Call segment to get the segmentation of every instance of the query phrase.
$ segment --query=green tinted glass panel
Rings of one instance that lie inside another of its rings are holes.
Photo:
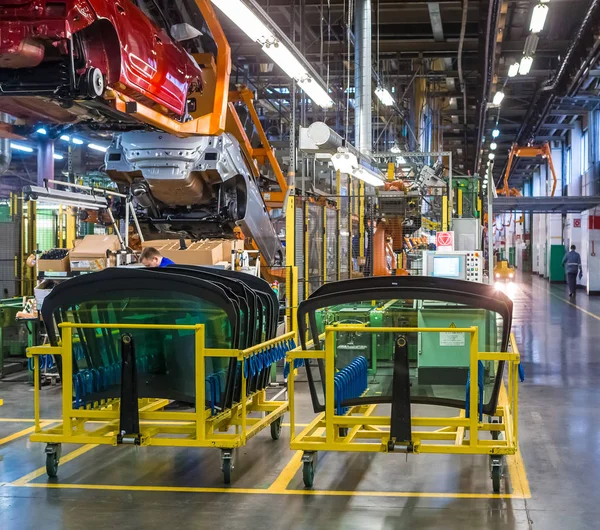
[[[411,398],[424,397],[464,401],[470,358],[470,335],[466,333],[444,332],[366,332],[367,328],[467,328],[473,326],[478,327],[478,351],[493,352],[501,351],[502,317],[495,312],[456,303],[413,299],[387,299],[328,306],[314,312],[317,330],[324,348],[324,334],[326,326],[360,325],[366,329],[335,333],[335,364],[336,372],[347,366],[356,358],[363,357],[368,361],[368,387],[362,397],[371,396],[380,398],[391,397],[394,368],[394,357],[398,341],[406,345],[408,352],[411,386]],[[488,401],[492,393],[496,371],[495,362],[484,362],[484,402]],[[323,366],[319,363],[311,362],[310,368],[320,403],[324,403]]]
[[[139,397],[167,398],[195,402],[195,342],[193,330],[131,329],[126,325],[149,324],[205,325],[205,344],[207,348],[232,348],[231,323],[223,310],[210,302],[179,292],[142,291],[136,290],[131,292],[121,291],[117,293],[109,292],[79,305],[61,310],[60,320],[78,323],[123,324],[120,329],[91,329],[73,328],[75,371],[108,372],[114,376],[114,370],[118,372],[118,377],[109,378],[111,382],[103,387],[98,393],[103,397],[119,397],[121,361],[120,350],[122,333],[129,333],[133,339],[135,350]],[[207,388],[207,403],[221,401],[230,360],[226,358],[207,358],[205,368],[206,377],[216,376],[220,379],[218,384],[214,381],[216,396],[210,397],[211,388]]]

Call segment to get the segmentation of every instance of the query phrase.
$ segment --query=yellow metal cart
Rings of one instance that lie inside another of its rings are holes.
[[[511,333],[509,352],[478,352],[478,327],[458,328],[402,327],[370,327],[362,325],[339,324],[325,327],[325,350],[304,350],[297,348],[288,353],[288,360],[291,364],[295,359],[324,360],[325,389],[335,389],[335,358],[336,334],[352,332],[367,333],[465,333],[470,349],[470,371],[468,408],[470,415],[463,408],[455,417],[411,417],[411,440],[399,451],[415,453],[460,454],[481,454],[490,456],[490,471],[494,493],[499,493],[505,462],[504,456],[516,454],[518,443],[518,386],[520,357],[515,340]],[[291,371],[288,382],[288,392],[290,407],[291,439],[290,449],[303,451],[303,478],[306,487],[312,487],[315,473],[315,455],[319,451],[374,452],[386,453],[398,450],[398,445],[390,437],[390,416],[377,416],[377,404],[350,406],[344,415],[337,414],[334,392],[325,391],[325,410],[317,415],[313,421],[297,435],[296,430],[296,413],[295,374]],[[505,360],[507,368],[507,386],[501,385],[498,403],[495,413],[484,420],[477,412],[479,403],[478,381],[481,361],[497,363]]]
[[[288,401],[267,401],[265,389],[247,393],[248,374],[244,367],[256,356],[279,347],[279,352],[287,351],[290,341],[296,337],[294,331],[244,350],[212,349],[205,347],[205,325],[107,324],[61,323],[62,341],[59,346],[39,346],[28,348],[27,355],[34,360],[34,407],[35,429],[30,441],[46,443],[46,466],[49,477],[56,476],[61,454],[61,443],[118,445],[125,442],[143,445],[182,447],[212,447],[221,449],[222,465],[225,483],[230,483],[233,466],[233,450],[245,445],[249,439],[270,426],[273,440],[279,438],[283,416],[288,409]],[[134,437],[120,429],[120,399],[108,399],[88,404],[83,408],[73,408],[73,328],[81,329],[86,328],[121,331],[135,329],[164,330],[187,330],[195,333],[195,412],[163,410],[171,401],[164,399],[138,399],[139,431]],[[206,407],[205,359],[212,357],[237,358],[241,372],[241,396],[246,396],[228,408],[214,413]],[[62,423],[42,429],[40,417],[39,357],[48,353],[62,358]]]

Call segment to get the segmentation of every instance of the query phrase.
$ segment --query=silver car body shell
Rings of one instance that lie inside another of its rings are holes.
[[[130,185],[142,176],[155,200],[168,207],[185,207],[193,211],[219,200],[214,190],[220,185],[243,190],[242,196],[245,204],[238,205],[239,217],[234,220],[246,237],[251,237],[268,264],[282,263],[283,248],[271,222],[269,214],[255,179],[243,156],[238,141],[227,132],[217,136],[197,136],[182,138],[159,132],[133,131],[118,135],[106,153],[106,170],[112,179],[122,183],[125,179]]]

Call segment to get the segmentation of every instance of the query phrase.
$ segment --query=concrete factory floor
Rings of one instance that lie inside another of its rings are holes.
[[[368,454],[321,454],[317,463],[314,491],[304,490],[298,456],[288,449],[289,437],[285,426],[280,441],[272,441],[267,428],[238,453],[231,487],[223,487],[219,451],[154,447],[64,446],[57,479],[49,479],[44,472],[44,445],[27,441],[33,418],[31,386],[21,383],[0,383],[0,395],[6,403],[0,410],[0,526],[1,530],[56,529],[226,528],[231,529],[273,528],[298,529],[493,529],[498,528],[597,529],[600,518],[600,340],[600,299],[588,299],[583,293],[570,302],[564,285],[551,285],[535,276],[524,275],[514,287],[515,312],[514,327],[527,378],[520,391],[520,455],[509,457],[507,477],[500,496],[491,494],[487,457],[438,455]],[[43,418],[55,419],[60,415],[58,389],[45,389]],[[312,418],[305,383],[297,384],[304,405],[297,421],[306,422]]]

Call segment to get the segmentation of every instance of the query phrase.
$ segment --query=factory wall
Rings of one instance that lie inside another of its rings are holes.
[[[600,207],[589,211],[564,215],[558,214],[532,214],[532,227],[531,231],[532,245],[532,271],[554,282],[565,281],[561,261],[564,254],[571,245],[575,245],[582,258],[583,277],[577,283],[590,294],[600,294]],[[594,196],[599,194],[600,188],[598,180],[600,161],[600,113],[596,111],[577,120],[565,136],[565,143],[561,147],[553,146],[552,155],[558,182],[555,195],[582,196]],[[531,196],[547,196],[551,195],[552,179],[550,172],[542,165],[533,172],[530,184]]]

